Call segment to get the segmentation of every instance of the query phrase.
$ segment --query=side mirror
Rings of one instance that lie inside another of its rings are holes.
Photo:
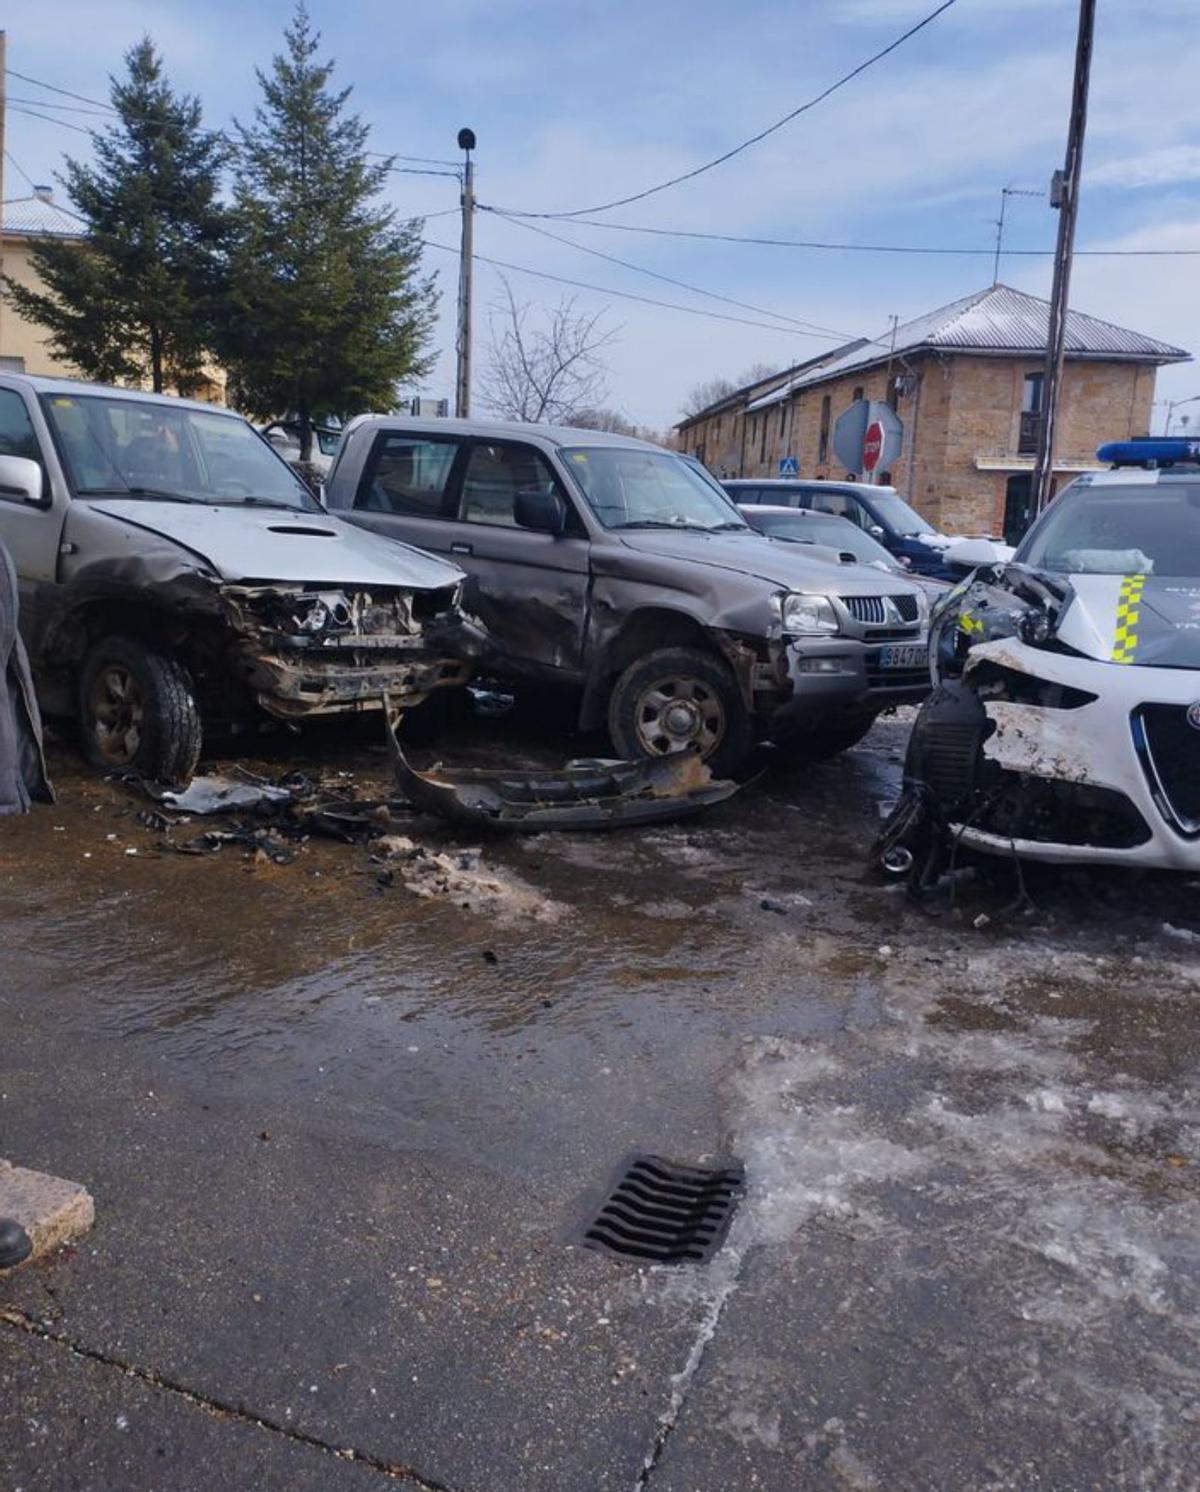
[[[43,502],[43,471],[38,462],[25,457],[6,455],[0,455],[0,497],[19,500],[31,505],[41,506]]]
[[[518,490],[514,504],[514,518],[517,526],[558,536],[564,532],[567,520],[567,512],[562,499],[555,493],[537,489]]]
[[[942,559],[947,564],[969,569],[1002,564],[1012,555],[1013,550],[987,539],[960,539],[950,544],[942,550]]]

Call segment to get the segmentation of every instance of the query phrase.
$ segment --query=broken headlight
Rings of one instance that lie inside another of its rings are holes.
[[[342,592],[325,592],[316,594],[306,594],[296,597],[292,615],[292,621],[297,630],[312,635],[317,635],[328,630],[341,630],[351,626],[353,619],[351,609],[346,597]]]
[[[797,593],[785,593],[780,599],[782,629],[785,634],[796,636],[826,635],[835,634],[840,630],[838,619],[830,600],[826,596]]]

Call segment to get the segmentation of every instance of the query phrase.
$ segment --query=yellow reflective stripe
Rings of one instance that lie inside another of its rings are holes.
[[[1144,573],[1123,577],[1120,587],[1116,612],[1116,625],[1111,661],[1118,663],[1133,664],[1138,641],[1138,631],[1141,601],[1146,578]]]
[[[969,611],[965,610],[960,613],[959,620],[959,627],[966,634],[977,633],[982,634],[985,630],[983,620],[976,617]]]

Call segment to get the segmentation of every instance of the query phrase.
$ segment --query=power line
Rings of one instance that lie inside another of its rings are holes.
[[[27,75],[10,68],[5,69],[8,76],[18,78],[23,81],[84,103],[97,105],[103,109],[116,113],[112,105],[99,100],[64,89],[58,86]]]
[[[591,292],[716,320],[735,323],[792,335],[815,337],[821,340],[839,341],[840,337],[828,337],[823,333],[807,332],[788,326],[764,322],[664,301],[613,288],[580,281],[530,267],[475,254],[476,261],[498,268],[529,275]],[[424,247],[440,250],[458,256],[458,248],[427,239],[421,239]]]
[[[3,155],[25,181],[32,191],[36,191],[36,186],[32,179],[11,153],[6,148]]]
[[[895,50],[955,4],[957,0],[944,0],[941,4],[885,47],[871,56],[816,95],[761,131],[714,158],[688,171],[639,192],[597,205],[570,211],[513,213],[512,215],[539,218],[573,218],[583,214],[601,212],[642,200],[696,177],[726,162],[774,133],[801,115],[812,109]]]
[[[696,294],[728,304],[761,316],[773,317],[813,332],[846,341],[855,340],[852,335],[751,304],[717,293],[578,243],[524,220],[486,209],[509,223],[608,262]]]
[[[72,113],[95,116],[102,116],[113,112],[79,105],[59,104],[38,98],[24,98],[8,94],[7,101],[11,104],[19,104],[34,105],[40,108]]]
[[[830,251],[911,255],[993,257],[995,248],[985,248],[820,241],[720,233],[609,222],[585,218],[573,218],[572,225],[654,236],[747,245]],[[1076,257],[1200,257],[1200,249],[1086,249],[1076,251]],[[1053,257],[1053,249],[1006,249],[1005,257]],[[525,222],[526,215],[514,214],[486,204],[479,204],[479,208],[510,220]]]
[[[11,105],[9,111],[32,117],[64,127],[91,138],[93,131],[63,119],[58,119],[28,108]]]

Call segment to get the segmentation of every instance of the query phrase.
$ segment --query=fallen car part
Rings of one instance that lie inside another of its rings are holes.
[[[411,805],[453,822],[472,826],[535,832],[547,829],[606,829],[681,817],[725,800],[738,791],[737,782],[713,779],[697,751],[678,752],[643,762],[598,761],[571,763],[561,770],[505,771],[465,768],[418,771],[405,759],[395,728],[389,720],[387,731],[397,785]]]
[[[266,783],[210,776],[193,778],[185,791],[170,790],[162,792],[158,800],[164,805],[181,812],[203,816],[229,811],[290,803],[294,795],[290,789]]]
[[[655,1155],[634,1155],[621,1166],[608,1195],[578,1240],[583,1246],[625,1258],[661,1264],[703,1263],[723,1244],[744,1186],[744,1170],[738,1162],[721,1167],[699,1167],[668,1160]]]

